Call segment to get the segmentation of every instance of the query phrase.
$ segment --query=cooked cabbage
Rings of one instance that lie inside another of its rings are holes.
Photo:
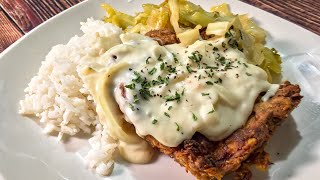
[[[199,36],[199,28],[194,28],[199,25],[203,28],[207,28],[206,33],[212,35],[221,36],[232,31],[232,37],[236,45],[245,55],[250,63],[257,65],[264,69],[268,75],[269,81],[272,81],[272,75],[281,73],[281,58],[276,50],[265,47],[266,32],[261,28],[247,15],[235,15],[231,13],[227,4],[222,4],[211,8],[209,13],[199,6],[192,3],[186,0],[168,0],[159,5],[149,4],[143,4],[143,11],[138,13],[134,16],[123,13],[116,10],[106,3],[101,6],[106,10],[107,15],[104,19],[105,22],[109,22],[121,27],[124,31],[144,34],[151,30],[156,30],[165,28],[170,29],[175,31],[180,41],[185,45],[195,42],[197,36]]]
[[[192,44],[199,39],[200,34],[199,30],[202,28],[201,25],[197,25],[194,29],[189,29],[181,33],[177,34],[178,39],[180,40],[181,44],[186,46]]]
[[[218,21],[220,22],[209,23],[206,30],[206,34],[209,35],[213,35],[224,36],[226,32],[230,29],[231,23],[227,21]]]
[[[229,9],[228,4],[224,3],[223,4],[216,6],[211,7],[211,12],[215,12],[219,13],[220,16],[231,16],[232,14]]]

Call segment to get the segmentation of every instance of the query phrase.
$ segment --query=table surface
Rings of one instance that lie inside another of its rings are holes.
[[[51,17],[81,2],[83,0],[0,0],[0,53],[9,46],[23,36],[23,35]],[[248,0],[241,0],[246,3],[247,3],[281,17],[315,33],[320,35],[320,0]]]

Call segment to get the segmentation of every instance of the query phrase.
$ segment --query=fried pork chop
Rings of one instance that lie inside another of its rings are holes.
[[[245,125],[237,130],[228,137],[221,141],[214,142],[209,140],[204,136],[197,132],[190,140],[186,140],[177,147],[168,147],[163,145],[150,135],[144,138],[155,148],[175,159],[181,166],[183,166],[200,180],[211,180],[220,179],[232,172],[236,172],[236,179],[250,179],[251,173],[248,167],[254,164],[261,169],[267,169],[270,163],[268,154],[264,151],[264,147],[274,131],[288,116],[293,109],[298,105],[302,97],[300,94],[300,89],[298,85],[293,85],[288,82],[284,82],[280,87],[276,94],[265,103],[258,98],[253,109],[253,111]],[[167,30],[157,30],[146,33],[146,35],[151,37],[158,41],[161,45],[179,43],[174,33]]]

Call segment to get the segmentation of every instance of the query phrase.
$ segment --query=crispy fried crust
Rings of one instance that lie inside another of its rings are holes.
[[[174,32],[168,29],[162,29],[158,30],[153,30],[146,33],[145,35],[150,37],[157,41],[160,45],[165,45],[179,43],[179,40]],[[205,28],[200,30],[200,35],[202,39],[206,40],[211,38],[215,36],[211,35],[206,35],[206,30]]]
[[[157,41],[160,45],[165,45],[170,44],[179,43],[179,41],[177,37],[176,36],[175,32],[172,31],[168,29],[163,29],[159,30],[153,30],[146,33],[145,35],[150,37]]]
[[[255,105],[252,113],[248,119],[247,123],[224,140],[217,142],[210,141],[205,137],[199,133],[195,134],[192,139],[186,140],[177,147],[167,147],[163,145],[151,136],[147,136],[146,140],[154,147],[173,158],[199,179],[203,180],[216,179],[220,179],[225,175],[231,172],[237,172],[236,179],[246,180],[251,178],[251,173],[247,166],[256,165],[259,169],[266,170],[270,163],[269,156],[264,150],[265,145],[275,129],[278,126],[286,119],[289,114],[299,103],[302,97],[300,94],[300,89],[298,85],[293,85],[286,81],[273,97],[266,102],[261,102],[257,101]],[[156,30],[147,33],[146,35],[151,37],[158,41],[160,45],[165,45],[179,42],[174,32],[169,30]],[[201,30],[202,39],[209,39],[210,37],[205,34],[205,29]]]
[[[266,102],[257,101],[255,105],[253,111],[245,125],[236,131],[227,138],[218,142],[214,142],[210,141],[205,137],[199,133],[195,134],[192,139],[185,141],[177,147],[167,147],[163,145],[151,136],[147,136],[145,139],[154,147],[173,158],[199,179],[203,180],[220,179],[227,174],[238,170],[238,174],[237,178],[247,179],[251,177],[250,172],[247,168],[247,165],[252,164],[258,164],[264,170],[269,164],[269,155],[263,151],[263,147],[272,134],[276,127],[280,125],[288,116],[291,111],[298,105],[302,97],[300,94],[300,89],[298,85],[293,85],[286,81],[279,89],[275,95]]]

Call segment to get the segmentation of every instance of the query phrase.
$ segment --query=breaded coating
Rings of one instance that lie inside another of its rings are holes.
[[[270,164],[269,154],[264,151],[264,147],[275,129],[278,126],[285,120],[293,109],[299,104],[302,97],[300,94],[300,89],[298,85],[293,85],[286,81],[279,89],[275,95],[266,102],[262,102],[258,98],[251,115],[245,125],[237,130],[227,138],[221,141],[215,142],[209,140],[204,136],[197,132],[190,140],[186,140],[177,147],[167,147],[163,145],[151,136],[146,136],[145,139],[154,147],[173,158],[182,166],[183,166],[200,180],[211,180],[220,179],[232,172],[236,172],[235,179],[242,180],[247,180],[251,178],[251,173],[248,167],[254,165],[259,169],[266,170]],[[156,30],[147,33],[146,35],[151,37],[158,41],[160,45],[165,45],[179,42],[174,32],[170,30]],[[207,39],[211,37],[205,34],[205,29],[201,29],[201,35],[202,39]]]
[[[177,37],[176,36],[175,32],[172,31],[168,29],[163,29],[159,30],[153,30],[146,33],[145,35],[150,37],[157,41],[160,45],[166,45],[170,44],[179,43],[179,41]]]
[[[220,179],[224,176],[229,173],[238,171],[237,178],[247,179],[251,177],[251,174],[247,166],[251,164],[257,164],[262,169],[266,169],[270,163],[268,154],[262,150],[264,146],[269,139],[276,127],[280,125],[288,116],[293,109],[299,104],[302,97],[300,94],[300,89],[298,85],[293,85],[288,82],[284,82],[280,87],[276,94],[266,102],[264,102],[257,100],[252,113],[248,119],[247,123],[224,140],[216,142],[211,141],[199,133],[196,133],[190,140],[186,140],[177,147],[167,147],[163,145],[151,136],[146,136],[146,140],[154,147],[173,158],[181,165],[183,166],[200,180]]]

